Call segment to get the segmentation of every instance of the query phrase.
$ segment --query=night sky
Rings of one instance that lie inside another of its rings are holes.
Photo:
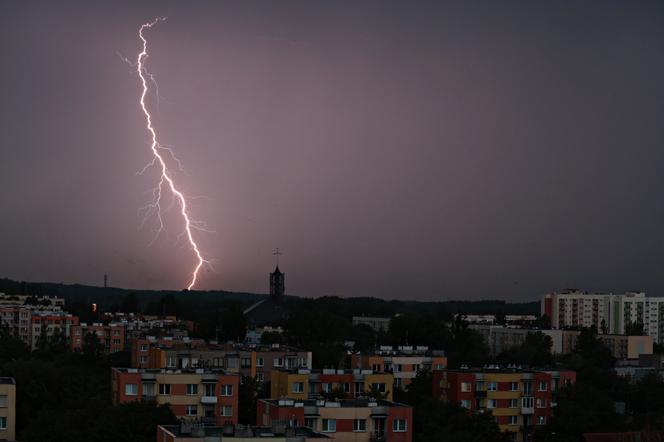
[[[141,226],[140,208],[149,202],[158,176],[155,170],[136,175],[150,158],[149,137],[138,103],[140,84],[135,70],[120,57],[134,60],[140,50],[139,25],[161,15],[169,18],[150,31],[148,67],[158,80],[161,100],[149,100],[161,142],[173,146],[186,170],[175,177],[186,194],[206,196],[191,202],[192,214],[216,233],[195,233],[204,254],[214,259],[214,270],[205,270],[196,288],[267,292],[274,247],[282,248],[287,293],[304,296],[337,295],[425,300],[480,299],[534,300],[546,292],[567,287],[614,292],[637,289],[664,296],[664,3],[631,1],[535,2],[358,2],[354,1],[252,2],[29,2],[0,2],[0,227],[0,278],[101,285],[106,271],[112,286],[176,290],[185,287],[195,258],[179,234],[182,227],[176,208],[166,216],[168,232],[153,242],[154,219]]]

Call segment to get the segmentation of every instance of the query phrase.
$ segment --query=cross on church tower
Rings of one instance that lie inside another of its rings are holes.
[[[279,256],[283,254],[280,250],[281,249],[277,248],[276,249],[273,253],[274,256],[276,256],[276,265],[278,268],[279,262]]]

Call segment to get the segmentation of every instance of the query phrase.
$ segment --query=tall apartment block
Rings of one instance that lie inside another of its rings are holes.
[[[4,377],[0,377],[0,440],[7,440],[11,441],[15,439],[16,409],[16,386],[14,378]]]
[[[157,404],[169,404],[172,411],[179,418],[196,419],[210,425],[222,426],[230,424],[235,425],[238,421],[239,374],[229,374],[222,370],[205,370],[201,369],[181,370],[157,370],[125,368],[112,368],[112,398],[114,404],[125,403],[133,401],[145,401]]]
[[[447,368],[447,359],[443,350],[430,350],[425,346],[416,347],[408,346],[391,347],[389,346],[381,346],[378,350],[371,354],[352,354],[350,358],[350,365],[352,369],[370,369],[375,372],[392,373],[394,377],[394,384],[393,388],[403,388],[410,384],[417,374],[418,370],[427,370],[442,369]]]
[[[475,412],[490,412],[494,417],[501,431],[508,431],[514,441],[523,442],[530,441],[535,426],[546,424],[552,415],[552,408],[556,406],[558,389],[576,381],[576,373],[572,371],[531,371],[494,368],[488,369],[450,370],[434,370],[432,376],[432,388],[434,397],[453,402]]]
[[[552,293],[544,295],[541,301],[541,314],[550,317],[552,328],[560,328],[580,326],[585,327],[595,326],[600,334],[627,334],[630,323],[643,325],[644,332],[658,343],[664,338],[664,297],[648,297],[642,292],[630,292],[623,294],[595,294],[587,293],[576,290],[566,290],[559,293]]]
[[[276,422],[295,427],[301,425],[322,433],[332,436],[335,441],[346,442],[412,442],[412,407],[389,401],[365,399],[355,399],[335,401],[323,400],[299,400],[283,398],[284,399],[259,399],[257,405],[257,426],[269,426]]]
[[[301,369],[297,370],[271,370],[270,397],[274,399],[286,397],[300,400],[320,398],[324,393],[330,393],[334,391],[343,392],[347,398],[355,398],[365,396],[372,388],[376,391],[384,394],[387,400],[392,400],[393,396],[392,386],[394,381],[392,373],[376,373],[372,370],[342,370],[330,369],[316,370]]]

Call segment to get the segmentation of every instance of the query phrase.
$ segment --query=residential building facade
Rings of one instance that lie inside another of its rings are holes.
[[[406,405],[384,400],[360,399],[353,399],[336,401],[311,399],[301,400],[285,398],[281,399],[259,399],[257,405],[257,426],[269,426],[274,422],[281,422],[293,426],[303,425],[313,430],[333,437],[335,441],[344,442],[412,442],[412,408]]]
[[[187,370],[149,370],[129,368],[112,368],[112,398],[114,404],[136,401],[145,401],[160,404],[168,404],[173,412],[177,417],[192,420],[198,420],[207,424],[221,426],[229,424],[235,425],[238,421],[239,374],[230,374],[218,369],[214,370],[195,369]]]
[[[85,341],[85,336],[89,334],[96,334],[99,343],[104,346],[105,353],[113,353],[125,350],[125,326],[121,324],[81,323],[78,325],[73,325],[71,328],[70,346],[72,351],[77,352],[82,351]]]
[[[392,373],[394,377],[394,384],[392,388],[399,389],[405,388],[416,377],[418,370],[427,370],[442,369],[447,368],[447,358],[443,350],[429,350],[429,348],[424,346],[415,347],[409,346],[392,347],[388,346],[381,346],[378,350],[370,354],[352,354],[350,357],[350,367],[353,369],[369,369],[375,372]]]
[[[435,370],[432,374],[432,387],[434,397],[458,404],[473,412],[490,412],[494,417],[501,431],[506,431],[511,434],[512,440],[521,442],[530,441],[535,427],[547,424],[552,416],[552,409],[557,405],[557,392],[562,386],[576,382],[576,374],[572,371],[532,371],[509,369],[501,369],[496,367],[488,369],[450,370]]]
[[[274,399],[285,397],[301,400],[318,398],[327,393],[343,393],[346,398],[354,398],[366,396],[367,392],[372,390],[384,394],[386,400],[392,400],[393,396],[392,388],[394,380],[392,373],[377,373],[372,370],[344,370],[330,369],[316,370],[300,369],[298,370],[275,370],[271,371],[270,397]]]
[[[16,413],[16,384],[14,378],[4,377],[0,377],[0,440],[6,440],[11,441],[15,439]]]
[[[559,293],[552,293],[544,295],[541,301],[541,314],[550,317],[552,328],[587,327],[595,326],[599,334],[614,334],[621,335],[630,333],[630,326],[636,325],[643,326],[643,332],[654,339],[657,344],[664,338],[664,297],[648,297],[642,292],[630,292],[623,294],[595,294],[587,293],[576,290],[566,290]]]

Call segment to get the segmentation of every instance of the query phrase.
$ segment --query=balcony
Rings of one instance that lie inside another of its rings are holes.
[[[152,404],[156,403],[157,400],[156,395],[150,395],[144,394],[142,397],[142,401],[146,403],[152,403]]]
[[[202,396],[201,399],[201,403],[204,404],[217,404],[218,400],[219,399],[215,396]]]

